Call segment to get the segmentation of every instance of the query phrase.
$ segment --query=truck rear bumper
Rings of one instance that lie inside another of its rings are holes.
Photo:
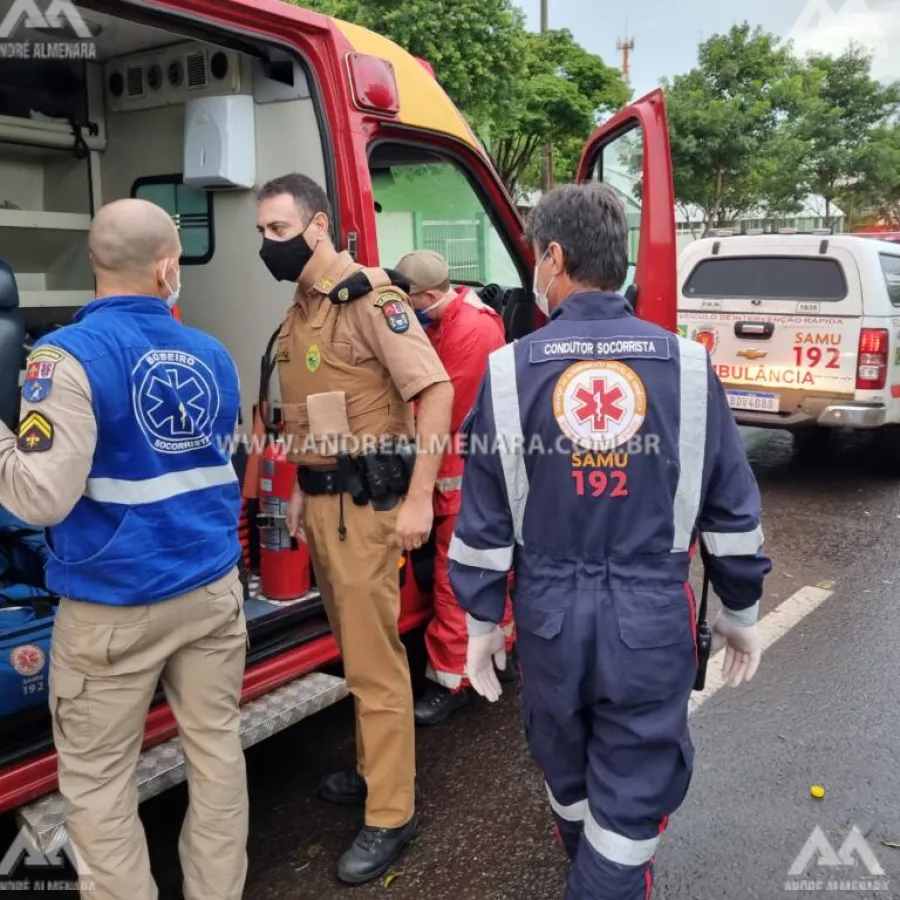
[[[849,402],[844,402],[826,406],[820,413],[803,410],[788,414],[734,411],[735,420],[738,424],[750,427],[796,430],[818,426],[834,428],[870,429],[886,426],[887,408],[879,404],[860,404]]]
[[[827,407],[819,417],[817,424],[828,427],[846,427],[863,429],[883,427],[886,423],[887,411],[883,405],[849,404],[841,404]]]

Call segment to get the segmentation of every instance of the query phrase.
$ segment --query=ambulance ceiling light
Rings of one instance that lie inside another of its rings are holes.
[[[417,57],[416,59],[426,70],[430,74],[432,78],[436,78],[435,70],[431,64],[427,60]]]
[[[347,55],[348,74],[355,104],[360,110],[395,116],[399,113],[400,108],[398,87],[393,67],[390,62],[374,56],[352,52]]]

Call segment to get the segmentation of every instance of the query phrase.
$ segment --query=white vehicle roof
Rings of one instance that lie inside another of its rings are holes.
[[[712,236],[694,241],[683,249],[679,257],[679,269],[693,264],[701,259],[713,256],[729,256],[818,255],[824,242],[829,247],[842,249],[852,254],[858,259],[878,263],[878,256],[883,253],[900,256],[900,244],[859,235],[818,233],[777,234]]]

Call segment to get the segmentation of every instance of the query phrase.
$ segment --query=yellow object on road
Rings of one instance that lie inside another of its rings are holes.
[[[810,789],[810,793],[813,798],[818,799],[822,799],[825,795],[825,791],[823,787],[819,785],[812,785]]]

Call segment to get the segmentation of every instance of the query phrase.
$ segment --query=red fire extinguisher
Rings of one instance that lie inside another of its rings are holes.
[[[287,524],[286,515],[296,476],[296,466],[287,460],[283,442],[272,442],[263,454],[259,487],[259,506],[260,588],[264,599],[276,601],[294,600],[303,596],[310,590],[310,559],[307,545],[290,535]]]

